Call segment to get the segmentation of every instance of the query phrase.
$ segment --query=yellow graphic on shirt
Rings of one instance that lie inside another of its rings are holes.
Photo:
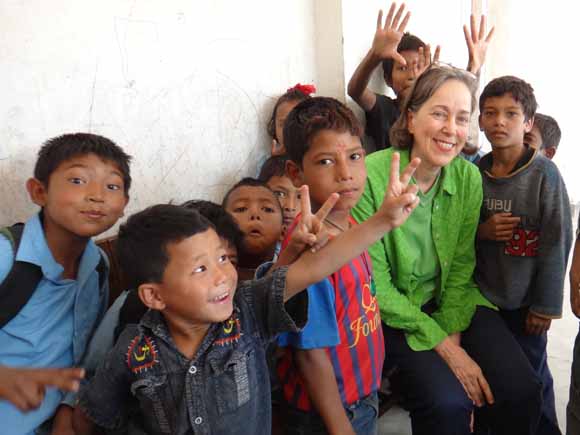
[[[141,354],[142,355],[138,355],[135,351],[133,353],[136,361],[140,362],[144,361],[146,357],[147,357],[151,350],[148,344],[140,348]]]
[[[230,334],[231,333],[233,329],[235,324],[235,320],[234,320],[230,318],[230,319],[226,321],[223,327],[223,329],[226,334]]]
[[[365,313],[351,322],[350,327],[353,338],[353,342],[348,348],[353,348],[358,344],[361,337],[366,337],[375,332],[380,327],[381,323],[380,313],[376,298],[371,292],[370,284],[364,283],[361,301],[361,305]]]

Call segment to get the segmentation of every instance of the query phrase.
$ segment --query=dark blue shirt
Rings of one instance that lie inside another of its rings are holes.
[[[79,405],[97,425],[110,429],[127,426],[128,435],[137,434],[267,434],[271,434],[271,408],[270,387],[264,347],[280,332],[296,331],[306,323],[308,299],[306,291],[283,304],[287,268],[279,268],[271,275],[259,280],[242,282],[237,289],[232,317],[224,322],[211,325],[194,358],[189,360],[179,352],[169,332],[162,314],[151,310],[145,314],[139,325],[126,328],[90,383],[80,393]]]

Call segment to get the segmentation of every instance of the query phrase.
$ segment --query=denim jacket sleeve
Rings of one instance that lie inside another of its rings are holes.
[[[306,324],[308,304],[308,296],[305,290],[284,303],[284,295],[286,284],[287,267],[280,267],[268,275],[260,279],[242,282],[237,290],[241,296],[248,304],[255,316],[261,336],[265,341],[269,341],[282,332],[292,331],[296,332]]]
[[[130,393],[131,378],[127,365],[127,350],[131,341],[139,332],[137,326],[131,325],[124,330],[116,344],[108,353],[97,369],[95,375],[79,391],[77,404],[94,423],[106,429],[114,429],[120,427],[126,418],[127,407],[131,400]]]

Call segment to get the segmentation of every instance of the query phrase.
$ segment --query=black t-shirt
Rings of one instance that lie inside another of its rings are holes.
[[[389,138],[389,131],[391,127],[399,117],[400,113],[397,100],[392,99],[384,95],[376,94],[376,102],[374,106],[370,111],[366,112],[366,126],[365,133],[373,139],[377,151],[387,148],[391,146]]]

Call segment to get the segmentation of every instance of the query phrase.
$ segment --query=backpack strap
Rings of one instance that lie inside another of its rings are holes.
[[[24,223],[17,223],[12,226],[1,228],[0,233],[10,241],[13,249],[14,261],[11,269],[6,277],[0,284],[0,325],[0,329],[4,326],[17,315],[30,299],[43,277],[42,267],[34,264],[22,261],[17,261],[16,257],[20,244],[24,227]],[[96,268],[99,278],[99,292],[102,289],[105,282],[108,278],[108,263],[103,253],[99,249],[100,260]]]
[[[125,327],[131,324],[138,324],[143,316],[149,309],[140,301],[137,290],[132,289],[128,293],[125,301],[119,312],[119,321],[114,334],[115,343],[125,328]]]
[[[11,242],[13,250],[14,258],[13,266],[4,280],[0,284],[0,317],[0,328],[4,327],[13,318],[17,315],[30,298],[34,292],[43,275],[41,267],[31,263],[16,260],[16,257],[22,236],[24,224],[19,223],[9,227],[1,228],[0,233],[4,236]]]

